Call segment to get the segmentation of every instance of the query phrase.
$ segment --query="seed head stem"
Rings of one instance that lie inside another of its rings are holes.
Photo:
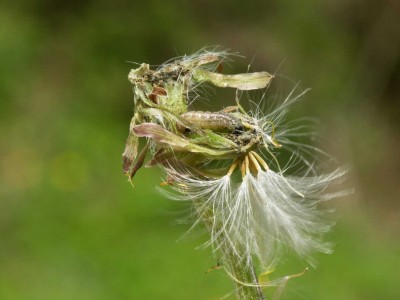
[[[248,261],[239,258],[244,256],[240,253],[234,252],[231,246],[224,242],[229,238],[221,234],[218,238],[217,244],[222,245],[219,249],[219,253],[223,254],[219,260],[221,264],[232,278],[235,290],[235,293],[238,300],[265,300],[266,298],[262,289],[258,282],[258,280],[252,260]],[[215,229],[214,218],[212,218],[213,212],[211,207],[206,214],[202,213],[202,219],[208,230]],[[194,204],[194,206],[199,212],[204,211],[204,208],[199,208],[204,204],[197,200]],[[235,250],[240,250],[240,248]]]

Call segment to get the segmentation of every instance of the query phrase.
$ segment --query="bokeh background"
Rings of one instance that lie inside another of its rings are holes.
[[[0,299],[218,299],[233,290],[230,281],[222,271],[204,272],[216,263],[208,250],[194,250],[205,238],[177,241],[187,228],[174,222],[188,206],[162,198],[156,189],[163,175],[158,169],[143,169],[137,174],[134,190],[121,173],[121,159],[133,107],[133,98],[127,74],[134,65],[128,61],[158,64],[177,55],[189,54],[205,46],[219,45],[243,55],[248,59],[238,58],[235,67],[227,67],[226,72],[244,72],[251,60],[253,70],[265,70],[278,74],[277,83],[290,88],[297,82],[313,89],[293,109],[293,116],[310,116],[321,120],[319,130],[324,150],[333,154],[343,164],[352,166],[348,184],[355,187],[355,194],[329,203],[336,211],[338,223],[328,238],[336,243],[333,255],[316,255],[319,265],[301,277],[290,281],[282,299],[400,299],[399,271],[400,263],[400,3],[395,0],[277,1],[209,1],[126,1],[122,0],[104,1],[19,0],[1,2],[0,7],[0,278]],[[300,272],[307,263],[288,259],[280,271],[289,274]],[[233,94],[232,98],[211,96],[210,109],[232,104]]]

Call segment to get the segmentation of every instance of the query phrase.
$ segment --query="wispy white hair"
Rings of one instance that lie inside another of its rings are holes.
[[[331,251],[330,244],[323,242],[322,237],[330,228],[333,223],[324,217],[324,210],[316,208],[320,202],[339,195],[325,192],[328,186],[343,176],[345,172],[339,169],[326,175],[297,177],[298,176],[284,176],[269,169],[265,171],[260,171],[257,176],[248,172],[241,182],[235,182],[229,175],[213,180],[203,180],[175,174],[170,174],[179,184],[174,187],[181,193],[175,195],[175,199],[193,201],[200,220],[205,220],[211,234],[211,238],[207,244],[212,246],[215,251],[222,251],[222,255],[235,255],[239,260],[244,261],[251,265],[252,256],[257,257],[264,269],[271,269],[276,265],[284,248],[290,248],[300,256],[310,260],[310,254],[316,251],[327,253]]]
[[[330,191],[330,187],[343,181],[347,170],[339,168],[331,172],[320,174],[313,161],[314,155],[323,152],[312,146],[302,144],[295,139],[303,137],[305,127],[296,123],[289,123],[285,120],[288,107],[299,99],[305,92],[295,95],[293,90],[284,101],[265,114],[261,110],[260,106],[256,103],[256,109],[249,113],[255,125],[255,132],[262,136],[263,141],[256,150],[268,165],[254,172],[245,172],[240,180],[230,173],[219,178],[206,178],[181,171],[171,165],[165,167],[169,177],[173,183],[172,188],[178,193],[167,193],[173,199],[191,201],[197,218],[193,226],[204,222],[211,235],[205,246],[209,246],[224,259],[234,256],[236,262],[243,262],[251,269],[253,265],[252,260],[256,258],[264,270],[273,270],[284,252],[290,249],[313,265],[312,254],[316,252],[331,253],[331,244],[323,240],[324,234],[329,231],[334,222],[327,215],[327,210],[321,204],[327,200],[347,194],[349,191],[334,193]],[[290,155],[284,164],[277,153],[283,149]],[[294,172],[295,167],[299,167],[302,172]],[[285,123],[294,125],[298,127],[285,126]]]

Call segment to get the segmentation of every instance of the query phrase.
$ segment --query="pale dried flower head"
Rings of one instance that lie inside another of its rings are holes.
[[[239,102],[239,95],[245,91],[267,88],[274,76],[266,72],[260,72],[226,75],[219,72],[220,64],[228,59],[228,52],[203,50],[197,53],[170,61],[154,71],[145,63],[130,72],[129,79],[134,85],[135,112],[131,122],[130,132],[123,157],[124,171],[131,179],[144,162],[148,151],[153,155],[145,166],[159,165],[167,172],[167,179],[163,185],[170,185],[172,189],[163,191],[169,198],[193,203],[194,228],[203,223],[210,233],[210,240],[203,246],[210,246],[230,276],[239,284],[236,289],[239,299],[262,299],[262,292],[254,271],[254,258],[264,272],[272,272],[288,248],[312,264],[312,254],[316,252],[331,253],[331,245],[323,241],[323,236],[334,223],[326,217],[326,209],[321,209],[321,202],[340,196],[347,192],[332,192],[331,188],[343,181],[346,170],[339,168],[329,172],[321,172],[316,157],[324,153],[316,147],[302,142],[301,138],[314,134],[300,121],[287,121],[286,117],[291,105],[300,99],[306,91],[296,94],[295,89],[277,105],[266,111],[262,108],[269,100],[264,92],[258,101],[250,101],[250,110],[246,111]],[[197,99],[199,88],[205,84],[236,89],[236,101],[221,110],[213,112],[190,111],[191,103]],[[298,274],[271,281],[265,285],[285,282]],[[139,138],[146,138],[146,145],[138,155]],[[246,290],[244,286],[257,288]]]
[[[230,168],[226,173],[218,178],[199,176],[175,160],[164,164],[165,169],[176,193],[163,191],[170,198],[182,201],[191,201],[196,203],[195,216],[197,217],[191,229],[209,219],[210,240],[203,246],[211,246],[217,254],[223,251],[235,254],[239,260],[244,261],[251,267],[253,257],[258,258],[263,270],[273,270],[286,249],[290,249],[313,264],[312,254],[316,252],[331,253],[331,244],[323,241],[323,235],[330,229],[334,222],[326,215],[327,209],[321,208],[321,202],[344,195],[346,191],[333,192],[328,190],[343,181],[347,170],[338,168],[331,172],[319,174],[316,164],[298,149],[305,147],[306,151],[318,155],[319,149],[291,140],[302,126],[297,122],[289,122],[301,127],[286,127],[284,120],[289,105],[300,99],[301,94],[296,96],[291,95],[272,111],[262,116],[260,112],[249,112],[256,127],[255,131],[263,138],[257,147],[247,152],[240,158],[227,164]],[[280,148],[287,147],[291,156],[282,168],[278,158]],[[210,167],[210,161],[204,161],[202,168]],[[292,171],[295,167],[300,168],[299,172]],[[236,176],[234,171],[239,172],[241,177]]]

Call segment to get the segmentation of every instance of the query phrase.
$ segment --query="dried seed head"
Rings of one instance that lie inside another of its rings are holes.
[[[317,148],[298,142],[295,138],[305,134],[303,124],[297,127],[285,125],[285,117],[290,105],[298,100],[305,92],[295,95],[293,90],[281,104],[265,114],[257,103],[251,112],[246,112],[237,101],[236,106],[215,112],[188,111],[190,93],[205,82],[215,86],[235,88],[240,91],[265,88],[273,77],[266,72],[226,75],[218,73],[220,63],[228,58],[226,52],[204,50],[193,55],[175,59],[161,66],[156,70],[151,70],[146,63],[129,73],[129,79],[134,86],[135,102],[135,114],[131,122],[130,133],[124,155],[124,170],[131,178],[143,163],[148,149],[154,154],[146,166],[160,165],[167,173],[166,185],[171,185],[173,192],[163,191],[172,199],[192,201],[196,218],[193,227],[204,222],[211,235],[205,246],[211,246],[222,260],[228,263],[227,271],[234,278],[231,268],[236,264],[244,264],[250,271],[255,256],[265,270],[271,271],[278,262],[285,248],[291,249],[301,257],[311,261],[311,254],[316,251],[331,253],[330,245],[322,240],[323,234],[327,232],[332,224],[325,216],[324,211],[319,209],[320,202],[342,195],[327,192],[329,187],[343,180],[346,171],[339,169],[320,175],[313,161],[304,154],[322,153]],[[138,155],[139,138],[147,138],[145,149]],[[283,163],[280,155],[283,151],[289,153],[289,159]],[[294,167],[300,167],[302,172],[292,172]],[[264,93],[260,101],[266,101]],[[280,282],[286,282],[289,277]]]

